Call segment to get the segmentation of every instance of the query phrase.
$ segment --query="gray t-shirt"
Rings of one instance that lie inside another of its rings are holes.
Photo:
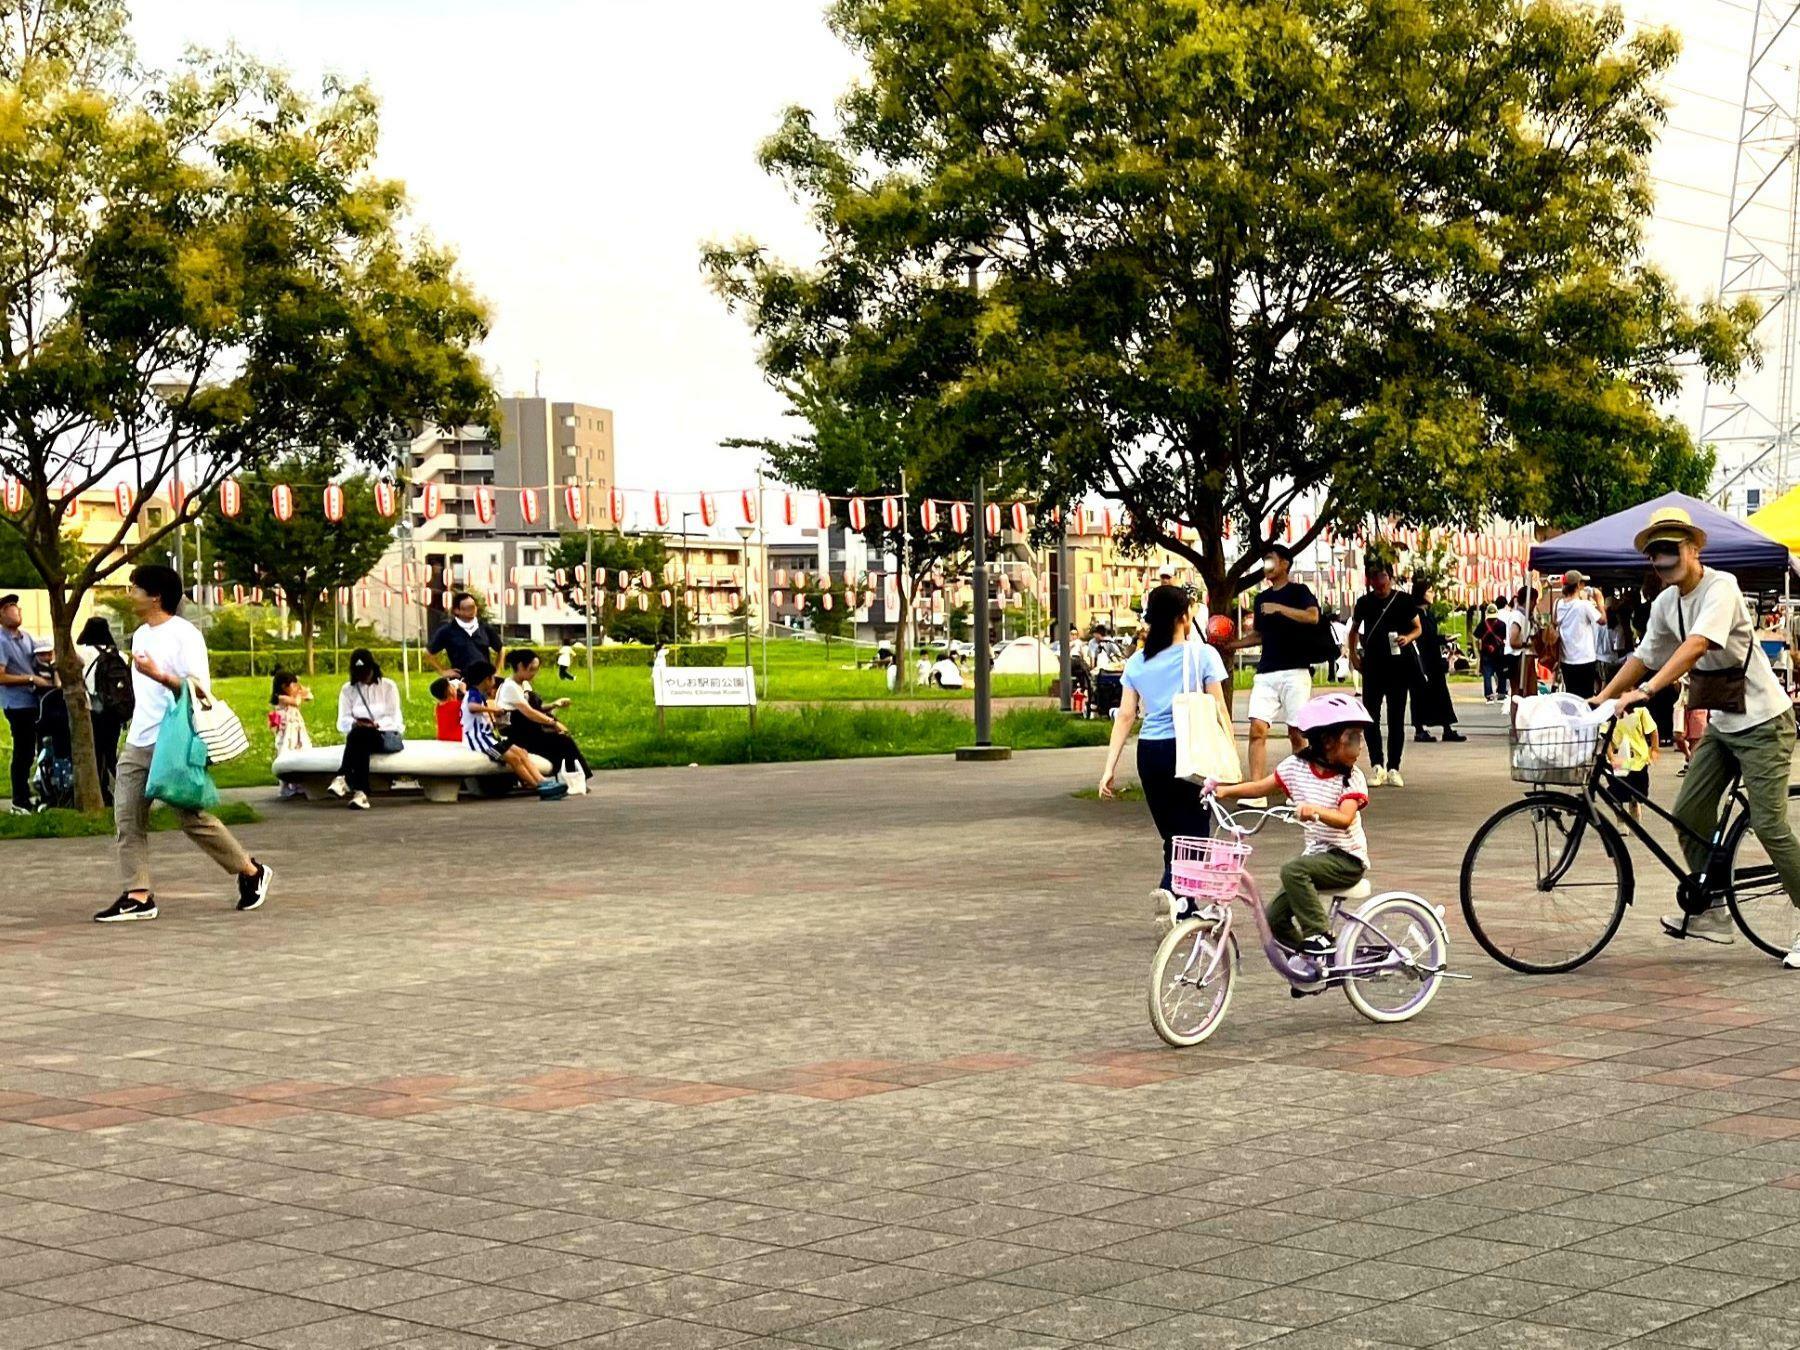
[[[1744,668],[1747,650],[1751,651],[1746,674],[1746,710],[1742,714],[1712,711],[1710,724],[1726,734],[1750,730],[1790,710],[1792,705],[1761,649],[1754,644],[1754,628],[1735,577],[1706,567],[1698,585],[1684,597],[1676,586],[1665,587],[1653,600],[1645,634],[1634,655],[1650,669],[1660,669],[1674,654],[1686,635],[1704,635],[1711,647],[1694,668],[1704,671],[1723,671]]]

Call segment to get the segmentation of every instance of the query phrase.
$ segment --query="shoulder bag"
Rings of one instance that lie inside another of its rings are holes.
[[[1228,713],[1219,699],[1205,690],[1194,669],[1195,657],[1192,644],[1184,644],[1182,655],[1182,692],[1173,697],[1171,707],[1176,746],[1175,777],[1198,783],[1210,778],[1223,783],[1241,782],[1242,773]]]
[[[378,728],[379,742],[376,753],[385,754],[395,754],[402,750],[404,744],[402,732]],[[372,722],[379,722],[378,717],[374,714],[367,698],[365,686],[358,684],[355,690],[363,704],[367,718]]]
[[[243,755],[249,748],[248,736],[241,722],[233,710],[221,700],[214,697],[191,678],[186,681],[189,688],[192,706],[192,723],[195,734],[205,746],[208,764],[224,763]]]
[[[1747,674],[1750,663],[1758,648],[1753,635],[1748,644],[1742,667],[1713,670],[1692,669],[1687,677],[1686,707],[1694,711],[1704,710],[1735,714],[1745,713],[1747,706]],[[1675,602],[1679,640],[1684,643],[1688,637],[1681,595],[1677,594]]]

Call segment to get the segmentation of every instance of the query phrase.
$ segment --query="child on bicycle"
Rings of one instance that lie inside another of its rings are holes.
[[[1223,801],[1263,797],[1278,790],[1294,803],[1306,836],[1302,854],[1281,867],[1281,891],[1266,905],[1266,917],[1275,936],[1307,955],[1326,958],[1334,949],[1327,908],[1320,894],[1345,890],[1362,880],[1370,861],[1360,814],[1369,802],[1366,779],[1357,765],[1365,742],[1362,728],[1373,721],[1361,702],[1349,693],[1329,693],[1308,700],[1292,725],[1307,738],[1305,747],[1281,762],[1267,779],[1213,787],[1214,794]]]

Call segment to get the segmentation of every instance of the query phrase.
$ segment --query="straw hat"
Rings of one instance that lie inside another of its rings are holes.
[[[1635,537],[1634,546],[1639,552],[1645,552],[1651,543],[1692,541],[1697,548],[1704,548],[1707,538],[1706,532],[1694,523],[1689,513],[1681,507],[1662,507],[1653,512],[1647,524]]]

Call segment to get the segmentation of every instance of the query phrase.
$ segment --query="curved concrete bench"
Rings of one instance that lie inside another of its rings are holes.
[[[416,779],[426,799],[435,802],[454,802],[464,788],[485,795],[502,795],[516,780],[511,770],[490,761],[485,756],[458,743],[426,740],[405,743],[397,754],[376,754],[370,761],[372,791],[392,791],[395,779]],[[284,751],[276,757],[272,769],[281,783],[301,785],[310,801],[326,798],[330,781],[338,774],[342,759],[342,745]],[[541,773],[549,774],[549,762],[535,755],[532,760]]]

